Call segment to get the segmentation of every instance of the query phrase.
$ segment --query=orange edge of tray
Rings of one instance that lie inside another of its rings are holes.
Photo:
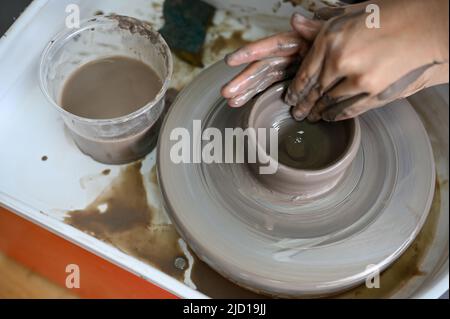
[[[70,264],[78,264],[80,271],[80,288],[72,289],[73,293],[79,297],[96,299],[100,298],[111,299],[121,298],[126,299],[142,299],[146,298],[153,299],[176,299],[177,297],[169,292],[129,272],[84,249],[5,209],[0,206],[0,250],[6,255],[60,286],[65,288],[66,276],[66,266]]]

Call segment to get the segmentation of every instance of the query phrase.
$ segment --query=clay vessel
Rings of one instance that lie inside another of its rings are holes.
[[[337,123],[329,123],[323,122],[316,124],[304,123],[304,125],[313,128],[312,132],[319,127],[312,127],[312,125],[319,125],[322,132],[329,135],[329,144],[340,150],[339,154],[335,154],[335,158],[321,168],[304,169],[284,164],[280,161],[280,147],[278,147],[278,156],[271,155],[267,139],[263,139],[250,135],[248,141],[250,149],[254,149],[259,152],[255,163],[250,163],[251,168],[259,180],[270,189],[287,194],[292,194],[300,198],[310,199],[327,193],[337,185],[354,159],[360,146],[361,132],[359,120],[355,118]],[[288,125],[303,125],[295,122],[290,113],[291,107],[285,103],[283,99],[288,83],[284,82],[275,85],[258,97],[254,103],[247,119],[247,127],[255,129],[262,128],[276,128],[280,133]],[[267,167],[268,163],[277,167],[274,174],[261,174],[260,167]],[[335,136],[337,132],[344,132],[345,137]]]

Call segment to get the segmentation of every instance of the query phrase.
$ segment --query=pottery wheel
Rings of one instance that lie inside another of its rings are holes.
[[[191,150],[203,146],[199,136],[193,136],[193,120],[202,120],[202,128],[215,127],[223,131],[225,127],[238,127],[249,108],[231,109],[220,95],[220,88],[241,70],[226,66],[222,61],[203,72],[180,94],[168,113],[160,135],[158,158],[158,174],[167,212],[180,233],[202,260],[227,278],[247,288],[272,295],[293,297],[316,296],[331,294],[364,282],[368,277],[390,265],[412,242],[426,219],[433,195],[435,179],[433,155],[426,131],[415,112],[406,101],[398,101],[387,107],[371,111],[360,117],[362,135],[360,150],[341,182],[332,192],[314,200],[306,201],[301,198],[276,193],[266,188],[250,173],[246,164],[174,164],[170,158],[170,149],[178,140],[170,141],[170,134],[174,128],[186,128],[191,134]]]

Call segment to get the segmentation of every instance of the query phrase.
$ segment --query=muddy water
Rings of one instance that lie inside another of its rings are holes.
[[[97,120],[113,119],[128,115],[140,109],[155,99],[162,87],[162,81],[153,69],[144,63],[135,59],[121,56],[112,56],[87,63],[74,72],[65,83],[62,91],[60,104],[67,111],[80,117]],[[73,130],[71,134],[75,142],[82,152],[90,156],[97,161],[108,164],[122,164],[134,161],[144,156],[152,150],[156,144],[157,135],[159,128],[160,122],[151,125],[150,118],[147,126],[144,125],[146,120],[142,119],[142,127],[132,130],[124,125],[107,127],[103,125],[103,130],[109,129],[114,138],[96,137]]]
[[[85,209],[69,212],[65,222],[89,234],[114,246],[128,254],[150,264],[184,283],[184,274],[188,266],[188,260],[181,249],[178,242],[180,238],[173,226],[169,224],[157,225],[153,223],[154,217],[161,213],[157,208],[151,206],[148,202],[142,176],[140,172],[141,164],[135,163],[124,168],[118,177],[112,182],[111,186],[98,196],[96,200]],[[420,265],[432,241],[439,215],[440,205],[440,198],[439,185],[437,185],[430,214],[422,230],[412,245],[394,264],[380,275],[380,289],[367,289],[364,285],[334,297],[338,298],[387,298],[393,294],[413,277],[426,275],[420,270]],[[268,298],[240,287],[220,275],[194,255],[191,273],[191,279],[199,291],[212,298]],[[148,177],[151,183],[157,185],[156,172],[154,168]]]
[[[110,119],[120,117],[132,113],[140,108],[144,106],[155,98],[162,87],[162,81],[151,67],[140,61],[126,57],[116,56],[101,59],[93,61],[79,68],[67,81],[64,86],[61,100],[61,104],[65,110],[78,116],[91,119]]]
[[[311,123],[307,121],[298,122],[291,119],[287,125],[283,125],[279,132],[279,150],[278,159],[280,163],[297,169],[321,169],[326,167],[337,161],[344,153],[348,146],[350,141],[351,129],[345,121],[330,123],[322,121],[315,123]]]

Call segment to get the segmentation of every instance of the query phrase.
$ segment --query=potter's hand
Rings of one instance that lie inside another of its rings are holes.
[[[426,87],[442,83],[448,82],[449,45],[448,40],[448,1],[442,0],[423,1],[419,0],[380,0],[373,2],[380,7],[380,28],[367,28],[366,21],[370,13],[366,13],[367,3],[346,7],[343,12],[333,11],[340,14],[325,22],[316,37],[313,45],[304,59],[286,95],[285,101],[293,107],[293,115],[298,121],[307,117],[311,121],[321,120],[336,121],[354,117],[370,109],[382,106],[396,99],[408,96]]]
[[[298,65],[300,58],[306,54],[310,46],[310,42],[315,38],[322,24],[320,21],[291,19],[293,31],[279,34],[263,39],[247,45],[226,57],[226,63],[231,66],[235,66],[250,63],[246,68],[222,89],[222,95],[228,99],[228,104],[233,107],[238,107],[243,105],[258,93],[264,90],[271,85],[288,77],[292,77],[298,69]]]
[[[242,106],[252,97],[272,84],[289,76],[300,59],[304,57],[299,70],[286,95],[286,103],[293,105],[293,116],[300,121],[309,115],[309,120],[315,121],[322,118],[329,121],[335,121],[353,117],[375,107],[381,106],[399,98],[408,96],[426,87],[442,83],[448,82],[448,1],[442,0],[423,1],[419,0],[381,0],[372,2],[380,7],[380,28],[367,28],[366,23],[369,14],[366,10],[368,2],[343,8],[318,10],[317,17],[321,20],[309,20],[298,14],[294,15],[291,21],[294,31],[261,40],[246,46],[227,57],[226,61],[231,66],[250,63],[248,67],[222,89],[222,95],[227,98],[231,106]],[[313,47],[309,49],[313,40]]]

